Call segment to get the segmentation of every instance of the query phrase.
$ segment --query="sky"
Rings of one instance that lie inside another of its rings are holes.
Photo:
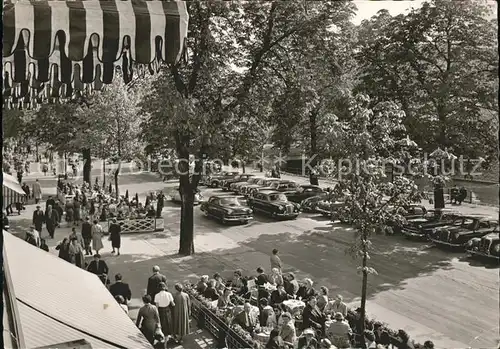
[[[363,19],[368,19],[374,15],[380,10],[387,9],[392,16],[397,15],[401,13],[405,13],[409,12],[413,8],[418,8],[426,1],[422,0],[416,0],[394,1],[388,0],[380,1],[358,0],[352,0],[356,5],[358,9],[357,13],[353,21],[356,25],[361,23]],[[493,12],[492,16],[496,16],[497,12],[497,1],[491,0],[487,2],[492,8]]]

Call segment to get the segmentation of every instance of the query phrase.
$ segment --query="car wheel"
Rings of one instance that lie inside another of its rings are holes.
[[[208,218],[209,216],[208,212],[206,211],[202,211],[204,215],[204,216]]]

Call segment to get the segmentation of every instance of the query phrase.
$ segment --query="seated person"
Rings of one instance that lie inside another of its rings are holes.
[[[215,287],[216,287],[216,280],[212,279],[211,279],[208,284],[208,286],[204,292],[203,295],[205,298],[210,299],[213,301],[218,300],[219,296],[219,295]]]
[[[253,333],[255,329],[259,328],[259,324],[258,320],[255,315],[252,311],[252,307],[250,303],[249,304],[248,302],[244,304],[244,310],[235,316],[233,320],[233,324],[237,324],[243,328],[245,330],[251,333]]]
[[[334,322],[331,323],[326,331],[327,337],[331,339],[333,345],[337,346],[339,348],[350,348],[350,340],[353,332],[351,328],[348,323],[344,320],[344,316],[340,313],[336,313],[334,316]]]
[[[234,291],[238,294],[241,290],[243,286],[242,275],[241,271],[240,270],[236,270],[234,273],[230,283],[233,290]]]
[[[304,329],[308,328],[312,328],[316,330],[316,332],[320,331],[324,334],[324,328],[326,319],[325,315],[321,312],[317,306],[317,299],[313,296],[308,299],[305,307],[302,314],[303,322],[303,327]]]
[[[315,337],[315,331],[309,328],[304,330],[303,335],[299,338],[298,343],[297,349],[318,349],[318,343]]]
[[[207,288],[208,286],[209,276],[207,275],[203,275],[197,284],[196,289],[198,293],[203,294]]]
[[[268,300],[266,298],[262,298],[259,302],[260,307],[259,322],[261,327],[270,327],[274,328],[277,324],[276,316],[273,309],[269,304]]]
[[[315,297],[317,294],[313,287],[313,281],[308,278],[304,280],[302,285],[299,289],[297,293],[297,297],[306,300],[310,298],[311,297]]]
[[[292,297],[288,295],[285,290],[284,285],[278,285],[276,290],[272,291],[270,297],[270,304],[273,305],[282,303],[282,302],[291,298]]]
[[[225,288],[221,297],[219,297],[217,305],[218,308],[222,308],[231,307],[235,305],[231,302],[231,300],[232,292],[230,288]]]
[[[288,295],[292,296],[296,295],[299,289],[299,286],[294,274],[292,273],[288,273],[288,274],[284,276],[284,283],[285,291],[286,291]]]

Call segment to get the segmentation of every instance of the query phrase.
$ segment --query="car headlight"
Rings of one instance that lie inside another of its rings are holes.
[[[284,211],[285,209],[285,207],[281,205],[279,206],[279,210]]]
[[[460,236],[460,235],[458,232],[454,234],[454,239],[458,239]]]
[[[496,244],[494,247],[494,251],[497,253],[499,253],[500,251],[500,244]]]
[[[472,247],[474,243],[474,239],[472,239],[468,241],[467,244],[468,247]]]

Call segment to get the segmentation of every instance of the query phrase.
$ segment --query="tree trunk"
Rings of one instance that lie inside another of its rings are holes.
[[[443,186],[439,184],[435,184],[434,187],[434,209],[436,210],[440,210],[444,208],[445,208],[444,192],[443,187]]]
[[[360,329],[360,334],[364,333],[365,329],[366,308],[367,290],[368,273],[366,269],[367,265],[367,248],[366,244],[367,240],[365,236],[363,239],[363,249],[362,272],[363,277],[362,282],[362,289],[361,302],[360,325],[359,323]]]
[[[119,176],[121,164],[121,161],[119,161],[118,167],[115,172],[114,175],[114,181],[116,196],[118,199],[119,195]]]
[[[103,170],[102,168],[103,174],[103,180],[102,187],[105,188],[106,182],[106,159],[103,159]]]
[[[181,211],[180,234],[179,255],[186,256],[194,254],[194,196],[195,196],[190,184],[188,184],[187,187],[181,188],[181,194],[182,204]]]
[[[92,166],[91,161],[91,153],[90,149],[85,149],[82,151],[83,159],[83,178],[84,182],[91,183],[91,170]]]

